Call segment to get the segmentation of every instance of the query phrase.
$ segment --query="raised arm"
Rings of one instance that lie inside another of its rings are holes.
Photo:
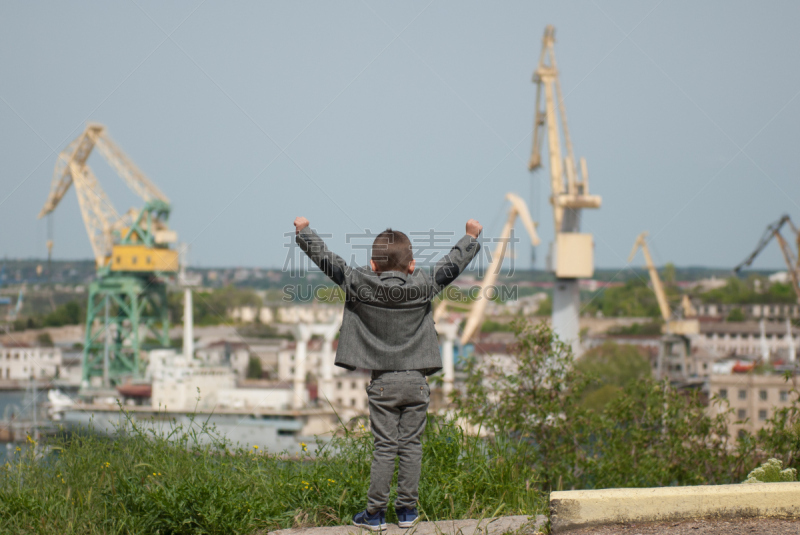
[[[303,217],[297,217],[294,222],[296,229],[296,242],[300,247],[319,268],[336,284],[343,288],[350,269],[342,258],[331,251],[327,248],[324,242],[314,231],[309,228],[309,220]]]
[[[439,260],[436,265],[433,272],[433,289],[434,295],[442,291],[446,286],[450,284],[461,274],[476,255],[480,249],[480,243],[476,240],[483,228],[478,221],[471,219],[466,223],[466,233],[455,245],[446,256]]]

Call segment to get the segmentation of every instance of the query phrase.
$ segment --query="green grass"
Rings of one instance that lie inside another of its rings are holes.
[[[217,435],[215,431],[196,419],[190,427],[175,426],[168,438],[145,433],[129,422],[114,441],[89,433],[57,437],[35,448],[49,453],[36,455],[33,448],[18,452],[0,471],[0,533],[44,533],[83,534],[148,533],[168,534],[191,533],[261,533],[286,527],[348,524],[354,514],[366,506],[373,437],[359,422],[330,440],[308,445],[306,456],[267,455],[252,447],[234,447]],[[519,444],[506,441],[496,442],[466,435],[455,423],[431,417],[425,434],[419,508],[424,519],[481,518],[495,515],[544,513],[547,497],[538,490],[535,476],[525,465]],[[389,521],[395,520],[390,503]]]

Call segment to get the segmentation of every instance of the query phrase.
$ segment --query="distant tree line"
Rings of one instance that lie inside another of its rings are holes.
[[[194,324],[200,326],[226,323],[230,321],[229,314],[232,309],[245,306],[261,307],[264,302],[254,290],[245,288],[239,288],[232,286],[227,286],[219,289],[198,289],[193,291],[193,310]],[[184,294],[181,290],[168,294],[168,303],[170,320],[177,324],[183,322]]]
[[[51,312],[43,314],[35,314],[15,319],[12,326],[14,331],[22,331],[28,329],[34,329],[50,327],[59,327],[67,325],[78,325],[84,323],[86,313],[85,304],[77,300],[73,300],[58,306]]]

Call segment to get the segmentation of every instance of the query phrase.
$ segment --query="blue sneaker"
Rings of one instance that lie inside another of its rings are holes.
[[[416,507],[412,508],[396,508],[395,510],[398,520],[398,526],[401,528],[410,528],[414,526],[419,520],[419,516]]]
[[[353,518],[353,525],[373,531],[379,531],[387,529],[386,518],[384,509],[373,514],[371,514],[366,510],[363,511],[358,513]]]

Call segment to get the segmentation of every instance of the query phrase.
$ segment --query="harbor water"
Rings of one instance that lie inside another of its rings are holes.
[[[0,390],[0,425],[6,424],[12,418],[17,420],[30,419],[32,415],[33,404],[31,394],[26,394],[26,390]],[[25,443],[7,443],[0,442],[0,465],[4,464],[10,457],[14,455],[16,447],[25,448]],[[42,404],[47,400],[47,395],[46,391],[37,391],[37,401],[36,405],[41,408]]]

